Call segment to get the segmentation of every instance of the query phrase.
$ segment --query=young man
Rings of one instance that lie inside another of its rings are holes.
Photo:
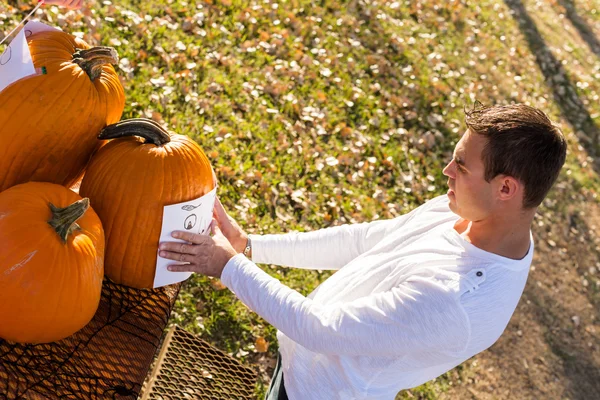
[[[278,329],[280,357],[268,398],[312,399],[393,399],[400,390],[415,387],[440,375],[490,346],[500,337],[516,307],[525,285],[533,254],[533,243],[530,228],[536,210],[557,178],[566,156],[566,142],[562,134],[540,110],[524,105],[479,107],[466,114],[467,131],[456,146],[453,158],[442,172],[448,177],[449,191],[407,214],[391,220],[334,227],[313,232],[263,236],[247,235],[227,214],[218,201],[215,208],[216,223],[212,237],[176,232],[172,235],[188,243],[160,243],[161,256],[190,264],[171,267],[172,271],[192,271],[220,278],[244,303]],[[339,270],[306,297],[284,285],[261,270],[254,262],[304,268]]]

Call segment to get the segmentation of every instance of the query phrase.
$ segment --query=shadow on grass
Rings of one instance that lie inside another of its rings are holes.
[[[552,91],[554,99],[559,107],[562,114],[572,127],[582,145],[590,156],[594,158],[594,168],[596,173],[600,172],[600,147],[598,143],[600,136],[600,129],[596,126],[584,104],[578,96],[575,86],[569,79],[568,75],[561,63],[552,53],[550,49],[546,44],[535,24],[520,0],[503,0],[510,10],[527,42],[530,49],[534,56],[547,84]]]
[[[565,8],[566,16],[577,30],[580,36],[588,45],[591,51],[599,57],[600,57],[600,40],[596,36],[592,29],[585,19],[578,14],[573,0],[558,0],[558,4]]]

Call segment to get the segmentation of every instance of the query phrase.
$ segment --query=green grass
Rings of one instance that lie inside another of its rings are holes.
[[[477,99],[485,104],[524,102],[543,108],[561,125],[571,144],[567,168],[572,172],[561,177],[574,187],[598,191],[598,176],[587,166],[585,153],[577,148],[577,139],[557,106],[535,60],[506,5],[500,1],[327,1],[246,1],[118,0],[89,3],[89,10],[64,14],[52,7],[42,17],[72,33],[79,32],[89,43],[115,46],[121,56],[120,71],[128,99],[123,118],[147,116],[164,123],[171,131],[192,136],[208,154],[220,180],[219,195],[224,205],[248,232],[260,233],[318,229],[325,226],[394,217],[447,190],[441,170],[464,128],[462,111]],[[211,279],[195,276],[185,283],[171,320],[247,363],[255,360],[254,340],[262,336],[270,343],[269,354],[272,358],[277,352],[275,329],[236,300],[228,290],[218,290]],[[565,36],[573,51],[556,53],[596,123],[600,122],[600,64],[582,48],[575,30]],[[566,22],[555,19],[558,4],[536,6],[528,0],[526,5],[551,49],[559,48],[563,35],[556,33]],[[265,267],[268,272],[289,286],[308,295],[329,273]],[[466,365],[422,386],[400,394],[398,398],[436,399],[450,384],[459,384]],[[12,15],[14,0],[0,7],[0,31],[8,32],[19,17]],[[600,19],[597,0],[578,10],[591,23]],[[265,382],[261,375],[256,393],[263,394]]]

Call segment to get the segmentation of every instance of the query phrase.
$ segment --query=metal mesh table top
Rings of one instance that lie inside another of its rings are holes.
[[[255,371],[241,364],[235,359],[192,334],[176,326],[172,326],[166,337],[141,399],[146,400],[169,400],[196,399],[217,400],[252,399],[256,398],[254,392],[257,375]]]
[[[70,337],[54,343],[31,345],[13,343],[0,339],[0,399],[137,399],[158,348],[181,284],[174,285],[152,290],[140,290],[118,285],[106,279],[103,283],[100,305],[92,321],[84,328]]]

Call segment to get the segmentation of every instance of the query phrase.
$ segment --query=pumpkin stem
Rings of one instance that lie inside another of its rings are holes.
[[[142,137],[146,141],[143,143],[151,143],[160,147],[171,141],[169,133],[159,124],[152,120],[144,118],[135,118],[118,122],[107,126],[102,130],[97,138],[102,140],[136,136]]]
[[[48,204],[52,212],[52,219],[48,223],[53,227],[64,243],[66,243],[69,235],[74,231],[80,229],[79,225],[75,221],[82,217],[89,207],[89,198],[84,198],[64,208],[57,207],[51,203]]]
[[[93,81],[101,75],[103,66],[107,64],[117,64],[119,60],[118,54],[114,48],[102,46],[94,47],[88,49],[78,49],[78,47],[73,55],[73,62],[80,66],[85,71],[92,81]]]

